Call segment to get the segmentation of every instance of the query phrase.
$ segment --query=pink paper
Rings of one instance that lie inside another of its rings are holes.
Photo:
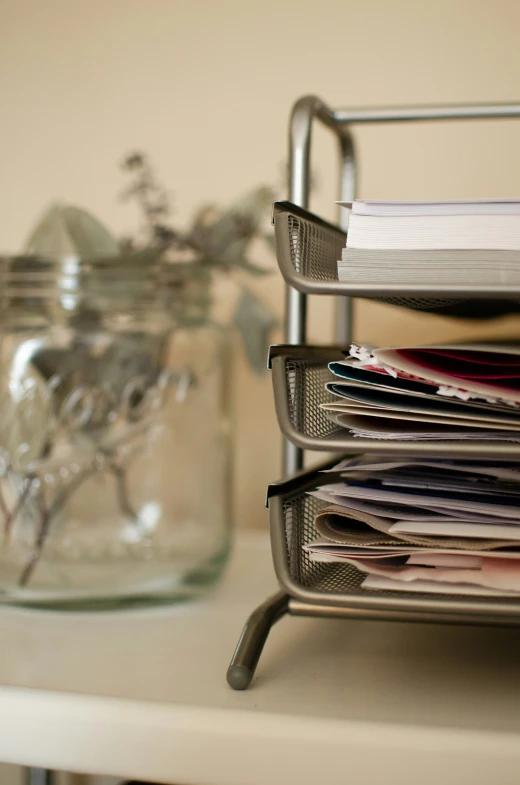
[[[448,567],[421,567],[408,565],[400,567],[384,566],[372,560],[358,559],[351,559],[347,560],[361,571],[373,575],[379,575],[396,580],[407,582],[422,580],[452,584],[467,584],[507,591],[520,591],[520,564],[519,560],[503,559],[496,559],[492,557],[482,557],[480,569]]]

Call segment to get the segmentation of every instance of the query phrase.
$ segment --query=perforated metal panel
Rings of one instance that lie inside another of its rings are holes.
[[[295,215],[288,215],[287,227],[289,239],[292,264],[297,273],[310,278],[323,281],[338,280],[338,269],[337,260],[341,257],[341,253],[346,241],[346,236],[342,231],[332,229],[304,219]]]
[[[317,590],[321,592],[359,592],[361,583],[364,577],[357,569],[349,565],[328,564],[313,562],[303,547],[317,539],[318,535],[314,525],[314,518],[317,511],[326,506],[326,503],[308,495],[303,495],[284,502],[284,529],[289,569],[291,576],[299,585]]]
[[[412,297],[408,298],[398,297],[378,297],[377,300],[384,303],[401,307],[405,307],[410,309],[431,312],[440,312],[445,313],[446,310],[453,311],[458,306],[466,302],[465,298],[453,299],[418,298]]]
[[[320,403],[337,401],[337,397],[326,391],[326,383],[333,381],[336,377],[329,371],[327,364],[316,360],[296,359],[289,357],[285,360],[286,391],[290,421],[298,431],[312,437],[325,438],[333,434],[338,434],[345,431],[331,421],[320,407]]]

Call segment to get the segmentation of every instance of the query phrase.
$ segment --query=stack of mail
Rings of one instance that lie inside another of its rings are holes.
[[[476,344],[374,349],[354,344],[345,360],[330,363],[329,368],[338,379],[327,384],[327,390],[338,398],[321,405],[329,417],[357,437],[400,440],[467,440],[520,441],[520,347],[513,345]]]
[[[433,284],[486,286],[496,284],[518,285],[520,281],[520,200],[470,200],[466,201],[422,202],[412,201],[359,201],[341,204],[350,210],[346,247],[338,264],[338,277],[340,281],[373,284]]]
[[[311,494],[328,503],[315,517],[315,526],[320,538],[304,547],[312,561],[348,563],[365,575],[362,585],[363,589],[443,593],[520,596],[520,470],[516,462],[501,461],[415,458],[383,458],[359,456],[345,460],[332,469],[334,482],[325,484]]]

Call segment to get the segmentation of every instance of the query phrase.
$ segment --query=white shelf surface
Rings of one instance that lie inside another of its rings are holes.
[[[38,612],[5,608],[0,611],[0,760],[19,764],[187,785],[309,785],[351,782],[366,785],[418,782],[428,785],[444,782],[476,785],[517,782],[520,763],[520,630],[464,628],[286,617],[272,631],[250,690],[234,693],[225,682],[225,671],[247,615],[276,588],[267,538],[257,535],[241,536],[225,580],[210,598],[167,608],[102,614]]]

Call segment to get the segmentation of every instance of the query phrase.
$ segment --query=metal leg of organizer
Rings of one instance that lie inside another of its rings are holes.
[[[307,96],[296,103],[291,114],[289,140],[289,199],[295,204],[308,209],[310,192],[310,163],[311,133],[313,121],[317,120],[327,126],[336,134],[340,148],[341,165],[340,198],[345,201],[353,201],[355,189],[355,160],[353,140],[347,125],[336,123],[330,110],[318,99],[312,96]],[[227,672],[227,682],[233,689],[242,690],[248,687],[252,679],[265,643],[272,625],[288,612],[289,597],[281,593],[269,599],[253,612],[246,624]],[[286,292],[285,323],[285,341],[289,344],[305,344],[307,340],[307,296],[288,286]],[[339,344],[344,345],[352,339],[352,302],[350,298],[340,298],[337,308],[335,333]],[[283,439],[283,473],[285,477],[291,476],[302,469],[304,464],[304,450]],[[343,210],[339,222],[346,228],[347,212]]]
[[[252,680],[266,641],[272,626],[288,612],[289,597],[284,593],[280,592],[267,600],[252,613],[245,625],[227,672],[227,681],[230,687],[236,690],[243,690],[247,688]]]

